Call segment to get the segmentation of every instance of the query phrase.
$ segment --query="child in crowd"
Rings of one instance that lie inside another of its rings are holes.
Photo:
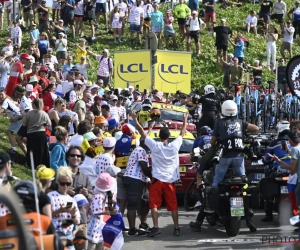
[[[121,38],[122,32],[122,18],[123,18],[120,13],[120,10],[118,6],[115,6],[111,15],[111,25],[114,31],[114,43],[117,44],[119,44],[117,43],[122,41],[118,39]],[[117,36],[118,34],[118,38]]]
[[[13,26],[14,26],[11,30],[11,38],[14,45],[19,45],[21,48],[22,36],[22,31],[20,27],[19,26],[17,21],[13,21]]]
[[[172,15],[172,9],[171,11],[170,9],[166,11],[166,16],[164,18],[164,24],[165,24],[164,28],[164,32],[166,48],[167,50],[169,47],[169,39],[171,36],[171,38],[173,42],[173,46],[176,50],[176,44],[175,31],[173,27],[174,17]]]

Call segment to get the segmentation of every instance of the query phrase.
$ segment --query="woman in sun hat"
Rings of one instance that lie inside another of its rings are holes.
[[[44,165],[39,165],[37,168],[35,175],[36,175],[36,184],[40,191],[39,196],[39,208],[41,213],[48,216],[48,217],[52,218],[51,203],[49,198],[46,194],[46,190],[50,187],[52,182],[55,178],[55,172],[52,168],[48,168]]]
[[[109,217],[109,215],[117,214],[118,211],[114,208],[116,202],[115,198],[116,194],[113,194],[112,191],[116,184],[116,179],[108,173],[101,173],[97,178],[95,183],[95,187],[93,196],[92,201],[90,205],[87,232],[88,245],[88,249],[102,249],[103,239],[102,234],[102,230],[105,224],[105,222]]]

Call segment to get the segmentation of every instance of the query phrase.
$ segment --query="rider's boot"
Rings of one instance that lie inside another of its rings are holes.
[[[246,222],[247,227],[249,228],[251,232],[256,232],[257,230],[256,226],[252,223],[251,219],[247,219]]]
[[[191,221],[189,225],[192,230],[196,232],[201,232],[201,227],[203,222],[205,218],[204,206],[201,207],[196,220],[195,222]]]

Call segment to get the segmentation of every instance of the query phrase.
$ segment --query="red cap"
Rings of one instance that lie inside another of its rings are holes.
[[[21,54],[21,59],[25,59],[30,60],[30,58],[28,54],[23,54],[25,53]]]
[[[45,66],[41,66],[40,70],[39,69],[39,73],[41,71],[45,71],[48,72],[48,68]]]

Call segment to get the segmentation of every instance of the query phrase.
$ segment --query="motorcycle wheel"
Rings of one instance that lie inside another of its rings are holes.
[[[235,217],[230,217],[230,219],[227,219],[227,220],[224,226],[225,226],[226,233],[229,237],[233,237],[239,234],[240,229],[241,225],[241,217],[237,217],[239,216]]]
[[[186,211],[193,211],[195,209],[194,207],[198,199],[198,190],[196,186],[197,180],[197,178],[194,178],[192,182],[189,184],[188,188],[185,193],[184,198],[184,207]]]

